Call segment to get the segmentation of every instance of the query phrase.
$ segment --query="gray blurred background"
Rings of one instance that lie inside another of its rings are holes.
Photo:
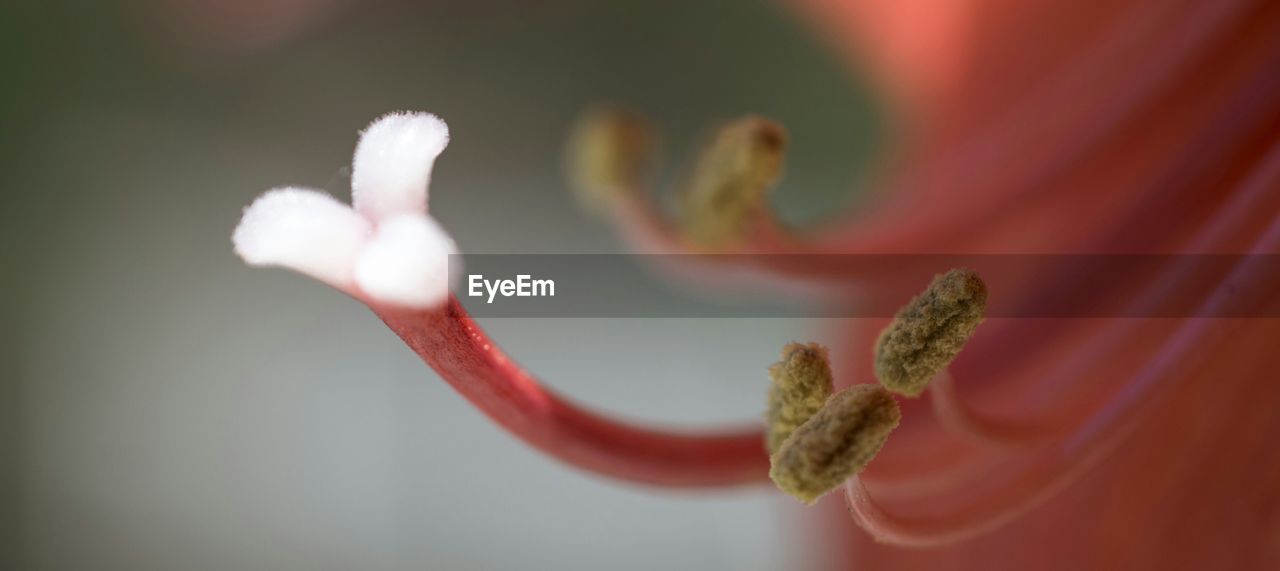
[[[449,389],[362,306],[310,280],[283,271],[246,269],[231,253],[229,236],[243,206],[272,185],[310,185],[349,199],[347,168],[359,128],[390,109],[429,110],[449,121],[453,142],[437,165],[430,207],[467,253],[564,253],[625,251],[610,229],[580,212],[562,181],[560,148],[575,114],[596,101],[619,101],[649,115],[665,130],[667,182],[677,180],[699,138],[714,123],[753,111],[782,121],[793,135],[788,174],[775,202],[791,221],[815,220],[853,203],[885,130],[864,84],[783,5],[754,2],[617,1],[353,2],[338,0],[154,0],[128,3],[18,0],[0,8],[0,173],[5,201],[0,414],[0,569],[779,569],[806,558],[791,504],[765,487],[719,492],[680,493],[632,487],[575,471],[534,453],[492,425]],[[489,319],[482,323],[511,354],[552,386],[592,406],[636,419],[694,427],[753,420],[762,412],[766,367],[789,340],[824,340],[820,324],[790,320],[695,320]]]

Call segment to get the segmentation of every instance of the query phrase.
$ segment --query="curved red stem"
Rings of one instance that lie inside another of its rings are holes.
[[[567,464],[599,474],[643,484],[677,487],[708,487],[763,482],[768,480],[769,463],[761,428],[700,434],[689,434],[641,427],[615,421],[581,408],[546,388],[509,358],[488,337],[454,297],[445,306],[432,310],[410,311],[369,305],[401,339],[463,396],[505,429],[534,447]]]

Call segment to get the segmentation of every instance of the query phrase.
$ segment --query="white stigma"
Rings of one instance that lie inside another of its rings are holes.
[[[375,223],[398,214],[424,214],[426,210],[428,187],[434,162],[448,144],[449,136],[447,125],[436,116],[426,113],[390,113],[372,122],[362,133],[354,154],[352,178],[352,201],[355,209]]]
[[[393,113],[379,118],[363,131],[355,152],[352,179],[354,209],[321,192],[302,188],[282,188],[268,191],[247,208],[232,237],[235,251],[247,264],[258,266],[282,266],[315,278],[365,301],[425,309],[443,304],[449,297],[449,256],[458,253],[449,235],[426,213],[427,191],[433,162],[448,143],[448,127],[434,115],[423,113]]]
[[[244,214],[232,237],[235,252],[248,264],[256,266],[284,266],[341,289],[353,284],[353,267],[371,232],[370,223],[348,207],[326,194],[312,190],[296,188],[279,188],[267,192],[245,209]]]
[[[444,302],[449,295],[449,256],[456,253],[456,248],[451,238],[433,219],[421,214],[403,214],[381,221],[374,237],[365,248],[355,266],[355,282],[369,296],[383,302],[418,308],[432,307]]]

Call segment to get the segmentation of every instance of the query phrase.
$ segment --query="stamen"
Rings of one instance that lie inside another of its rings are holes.
[[[939,424],[951,432],[983,445],[999,447],[1027,446],[1045,441],[1054,434],[1050,424],[1041,419],[1037,422],[1022,420],[1009,420],[990,418],[970,409],[957,394],[953,379],[948,371],[943,369],[930,382],[928,388],[933,413]]]
[[[791,434],[797,428],[819,411],[833,392],[833,381],[826,348],[815,343],[804,344],[790,343],[783,348],[782,359],[768,368],[771,382],[768,394],[768,406],[766,414],[767,434],[767,446],[770,453],[774,453]]]
[[[723,246],[742,239],[752,218],[765,210],[764,193],[774,185],[780,176],[784,160],[786,141],[785,129],[778,124],[763,118],[751,116],[733,122],[721,129],[712,143],[704,150],[697,163],[681,202],[684,229],[690,241],[705,247]]]
[[[1160,401],[1152,396],[1186,381],[1186,372],[1195,370],[1227,340],[1233,337],[1245,320],[1186,319],[1148,359],[1148,365],[1116,389],[1116,394],[1086,421],[1074,424],[1070,432],[1036,454],[1015,459],[1015,465],[1000,468],[1016,475],[1008,483],[945,513],[909,518],[898,515],[877,504],[857,477],[847,481],[845,491],[850,510],[856,521],[879,541],[905,546],[930,547],[956,542],[985,533],[1009,523],[1043,503],[1087,473],[1126,442],[1152,404]],[[1107,342],[1083,351],[1091,355],[1084,364],[1059,371],[1064,376],[1080,376],[1108,358],[1100,353],[1116,351],[1117,343]],[[1280,243],[1280,221],[1274,221],[1254,243],[1253,253],[1274,251]],[[1199,312],[1206,314],[1237,301],[1235,293],[1224,288],[1207,295]],[[1231,283],[1246,279],[1259,268],[1241,262],[1222,282]],[[1185,269],[1162,276],[1156,283],[1172,284],[1184,279]],[[1118,338],[1133,338],[1133,320],[1121,320],[1120,328]]]
[[[987,295],[986,285],[973,270],[954,269],[944,274],[937,276],[923,293],[914,298],[898,312],[894,320],[880,335],[875,350],[875,375],[885,387],[896,393],[912,397],[918,396],[935,376],[953,360],[983,320]]]
[[[593,210],[605,211],[622,196],[638,192],[653,164],[656,136],[650,124],[642,116],[620,109],[603,107],[588,112],[580,119],[570,138],[567,151],[568,171],[583,203]]]
[[[853,386],[833,396],[822,409],[792,433],[771,458],[770,476],[779,489],[810,505],[819,498],[862,470],[879,451],[890,433],[901,421],[901,411],[890,393],[878,385],[864,384]]]

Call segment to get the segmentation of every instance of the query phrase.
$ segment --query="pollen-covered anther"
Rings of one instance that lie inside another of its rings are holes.
[[[680,209],[684,230],[689,240],[698,245],[712,248],[726,246],[742,239],[751,219],[767,209],[765,194],[779,179],[783,167],[787,138],[784,128],[772,121],[760,117],[750,116],[735,121],[723,127],[699,157],[681,200]]]
[[[605,210],[623,194],[636,192],[644,185],[645,179],[653,165],[657,138],[651,125],[643,118],[635,113],[612,107],[601,107],[587,112],[579,120],[570,138],[567,150],[567,165],[570,177],[583,203],[593,210]]]
[[[893,396],[879,385],[862,384],[845,389],[829,399],[821,409],[793,432],[772,456],[770,476],[779,489],[809,505],[862,470],[877,454],[890,434],[901,421],[901,412]]]
[[[804,344],[790,343],[783,348],[781,360],[769,367],[770,383],[766,416],[766,443],[770,453],[776,452],[792,432],[820,410],[833,391],[833,379],[826,348],[815,343]]]
[[[954,269],[944,274],[936,276],[925,291],[914,298],[896,314],[894,321],[881,333],[875,348],[875,373],[881,384],[895,393],[913,397],[920,395],[936,375],[948,366],[970,338],[984,318],[988,287],[975,272],[967,269]]]

